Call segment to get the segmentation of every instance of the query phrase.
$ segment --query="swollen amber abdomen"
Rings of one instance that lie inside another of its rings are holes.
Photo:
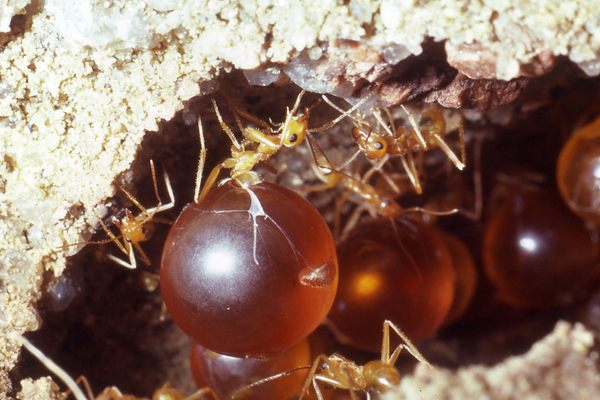
[[[233,394],[246,386],[281,373],[291,371],[288,375],[243,391],[239,397],[248,400],[271,399],[289,399],[300,392],[309,369],[301,369],[291,372],[295,368],[308,366],[311,362],[311,354],[307,339],[298,344],[281,352],[265,358],[243,357],[233,357],[212,352],[197,344],[192,347],[191,356],[191,363],[192,373],[199,388],[210,387],[223,399],[230,398]]]
[[[340,258],[340,281],[337,295],[329,317],[339,339],[358,348],[375,352],[380,350],[382,333],[381,328],[385,319],[390,320],[399,326],[410,339],[417,341],[431,337],[443,323],[452,303],[456,278],[449,253],[444,243],[432,229],[421,223],[405,218],[394,220],[395,230],[388,219],[379,219],[358,225],[338,247],[338,254]]]
[[[598,223],[600,222],[600,116],[596,120],[576,131],[563,147],[559,156],[557,166],[557,183],[563,198],[569,207],[576,213],[582,217]]]
[[[545,308],[568,302],[586,282],[597,267],[598,259],[597,245],[581,220],[571,213],[556,195],[550,192],[539,190],[531,192],[515,192],[493,213],[485,228],[483,248],[483,259],[486,274],[497,290],[501,299],[511,304],[522,307]]]
[[[330,308],[336,291],[338,277],[336,251],[332,236],[322,217],[310,203],[294,192],[272,183],[262,183],[245,188],[230,182],[211,191],[201,203],[194,203],[185,208],[172,227],[164,247],[161,269],[161,288],[164,301],[175,322],[201,345],[219,353],[239,356],[277,352],[298,343],[317,327]]]

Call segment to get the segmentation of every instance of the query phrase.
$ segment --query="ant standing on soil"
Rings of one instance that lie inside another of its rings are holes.
[[[140,211],[137,215],[130,210],[125,208],[123,217],[112,216],[112,220],[119,230],[120,234],[116,235],[110,230],[104,222],[100,219],[99,224],[109,238],[104,240],[96,241],[87,241],[72,244],[68,246],[95,244],[105,244],[113,242],[118,248],[128,259],[123,259],[111,254],[108,255],[108,258],[119,265],[129,269],[137,269],[137,263],[135,255],[136,250],[143,264],[147,266],[151,265],[150,260],[141,247],[140,243],[147,241],[151,238],[155,230],[154,223],[158,223],[171,224],[171,222],[156,217],[156,214],[166,211],[174,207],[175,199],[169,177],[165,170],[163,173],[163,177],[166,189],[169,196],[169,203],[163,204],[159,193],[154,162],[150,159],[150,167],[154,191],[157,201],[157,205],[150,208],[146,208],[131,194],[125,189],[119,186],[119,188],[126,196]]]

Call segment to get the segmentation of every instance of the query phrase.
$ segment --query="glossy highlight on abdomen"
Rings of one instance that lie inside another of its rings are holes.
[[[306,200],[292,191],[271,183],[262,183],[246,188],[230,182],[212,190],[201,203],[190,204],[181,214],[172,227],[164,248],[161,269],[161,286],[164,301],[175,322],[188,334],[204,347],[223,354],[238,356],[277,352],[299,342],[317,327],[330,308],[337,288],[337,261],[335,247],[331,233],[318,211]]]

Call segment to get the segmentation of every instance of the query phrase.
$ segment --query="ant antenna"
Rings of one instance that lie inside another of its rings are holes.
[[[417,139],[420,143],[425,151],[429,147],[423,137],[422,133],[411,112],[402,104],[401,107],[402,109],[407,115],[409,122],[413,128],[413,131]]]
[[[200,115],[199,114],[197,122],[198,126],[198,131],[200,142],[200,149],[199,158],[196,177],[195,184],[194,197],[194,201],[198,201],[200,190],[202,183],[202,178],[204,167],[206,160],[206,156],[207,152],[205,142],[202,123]]]
[[[321,95],[322,99],[329,105],[341,113],[340,115],[328,123],[318,128],[307,129],[308,133],[316,132],[320,132],[328,129],[334,126],[346,117],[348,117],[356,121],[357,121],[351,114],[364,104],[366,100],[370,98],[370,94],[366,96],[361,99],[349,109],[345,111],[333,103],[326,95]]]
[[[289,376],[294,373],[300,370],[308,370],[311,366],[302,366],[296,367],[290,369],[270,376],[259,380],[250,384],[244,386],[235,390],[229,397],[232,400],[238,399],[239,398],[244,399],[247,395],[249,390],[253,389],[258,386],[271,382],[275,380]]]
[[[211,99],[213,106],[214,110],[220,125],[222,129],[227,135],[233,144],[237,151],[242,151],[243,149],[234,134],[230,127],[225,123],[222,117],[216,102],[214,98]]]
[[[15,336],[18,342],[24,347],[50,371],[56,375],[69,389],[73,395],[78,400],[88,400],[83,392],[72,378],[68,374],[68,373],[48,357],[39,349],[23,336]]]

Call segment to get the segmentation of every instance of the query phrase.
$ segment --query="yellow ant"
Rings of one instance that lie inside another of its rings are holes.
[[[350,116],[354,122],[352,134],[361,152],[368,158],[376,162],[375,169],[379,169],[390,157],[399,157],[406,173],[418,194],[423,193],[413,153],[422,153],[432,148],[440,148],[457,169],[462,171],[465,167],[466,154],[464,136],[464,128],[462,118],[459,125],[459,134],[461,158],[456,155],[444,140],[447,131],[445,115],[437,107],[429,106],[421,113],[418,123],[410,111],[405,106],[401,105],[411,126],[408,130],[403,126],[396,127],[394,120],[389,109],[383,109],[388,121],[384,120],[381,114],[382,110],[373,108],[372,114],[383,131],[376,131],[361,115],[355,116],[351,115],[332,102],[327,96],[323,95],[323,100],[332,107],[341,113]]]
[[[66,395],[67,397],[70,392],[76,400],[141,400],[145,399],[131,395],[125,395],[115,386],[105,388],[98,396],[94,396],[89,383],[85,377],[81,376],[75,380],[63,369],[23,336],[15,336],[18,342],[24,347],[50,371],[56,375],[69,389]],[[203,388],[191,395],[187,396],[171,386],[168,382],[153,392],[152,400],[198,400],[210,394],[214,399],[219,400],[219,398],[213,390],[209,387]],[[79,382],[84,386],[86,393],[79,387]]]
[[[311,384],[318,400],[325,400],[318,383],[323,383],[336,389],[349,390],[352,399],[356,399],[356,391],[366,392],[367,400],[371,400],[371,392],[381,393],[394,388],[400,383],[400,373],[394,366],[402,350],[406,350],[416,359],[428,367],[433,368],[403,332],[391,321],[385,320],[383,326],[383,336],[380,359],[368,362],[364,365],[358,365],[354,362],[338,354],[327,356],[323,354],[316,358],[311,367],[299,398],[301,400],[305,397]],[[390,353],[390,328],[404,341]]]
[[[269,123],[237,107],[232,105],[232,109],[236,124],[244,139],[242,142],[238,141],[232,129],[225,123],[215,100],[212,99],[213,108],[221,127],[232,143],[231,156],[214,167],[208,176],[201,191],[201,178],[206,158],[206,149],[201,121],[197,120],[201,146],[194,198],[198,202],[202,200],[214,185],[222,169],[227,169],[231,170],[229,180],[233,180],[243,187],[249,187],[263,181],[254,169],[258,164],[266,162],[284,147],[294,148],[301,144],[310,133],[323,131],[332,127],[356,109],[360,104],[356,105],[333,120],[318,128],[308,128],[308,120],[311,107],[306,107],[303,113],[299,112],[301,100],[306,91],[302,90],[297,97],[292,109],[287,108],[285,121],[280,124]],[[241,118],[251,122],[254,126],[242,125]]]
[[[376,169],[371,169],[361,178],[356,178],[342,172],[333,165],[315,141],[309,138],[308,142],[314,162],[313,167],[314,173],[322,183],[304,189],[305,193],[331,189],[339,185],[346,189],[345,193],[337,199],[335,217],[335,236],[339,237],[339,232],[341,209],[352,193],[359,196],[362,202],[354,211],[343,229],[344,234],[350,231],[357,223],[362,213],[367,210],[373,217],[377,216],[394,219],[407,212],[420,212],[437,216],[455,214],[461,210],[454,208],[447,211],[438,211],[425,209],[421,207],[402,208],[393,198],[381,195],[375,187],[367,182]]]
[[[134,205],[139,209],[140,213],[136,215],[128,209],[124,210],[125,215],[120,218],[113,216],[112,219],[121,234],[115,235],[101,219],[98,223],[110,239],[88,242],[82,242],[69,245],[70,246],[86,244],[103,244],[114,242],[118,248],[127,258],[127,260],[122,259],[109,253],[108,258],[119,265],[129,269],[137,269],[137,263],[135,255],[135,251],[137,251],[142,262],[148,266],[152,264],[139,243],[149,240],[154,232],[155,228],[154,223],[161,223],[170,224],[170,222],[156,217],[156,214],[170,209],[175,205],[175,200],[169,177],[165,170],[163,173],[163,177],[166,189],[170,199],[169,203],[163,204],[159,194],[154,162],[150,159],[150,167],[152,178],[154,192],[157,200],[157,205],[150,208],[146,208],[132,195],[126,189],[118,187]]]

